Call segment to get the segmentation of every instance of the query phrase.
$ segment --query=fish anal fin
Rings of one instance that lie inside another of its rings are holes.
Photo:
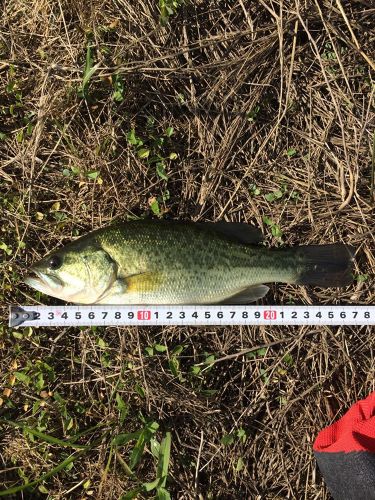
[[[222,221],[220,222],[201,222],[195,223],[203,229],[206,229],[215,232],[228,238],[233,241],[245,244],[252,244],[254,245],[260,243],[263,239],[263,235],[260,229],[256,227],[249,225],[245,223],[227,222]]]
[[[230,297],[221,302],[223,304],[247,304],[255,301],[262,298],[266,295],[269,290],[269,287],[261,284],[262,285],[254,285],[244,289]]]

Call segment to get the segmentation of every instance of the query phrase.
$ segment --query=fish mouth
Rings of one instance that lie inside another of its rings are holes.
[[[44,273],[34,268],[30,268],[30,273],[25,277],[24,282],[25,283],[38,291],[44,293],[48,293],[48,291],[53,291],[55,292],[63,287],[63,284],[61,280],[55,276]]]

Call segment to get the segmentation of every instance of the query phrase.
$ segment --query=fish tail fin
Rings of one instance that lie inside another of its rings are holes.
[[[351,284],[353,280],[352,270],[352,266],[354,258],[355,249],[348,245],[337,243],[338,244],[301,246],[296,249],[301,263],[301,270],[296,281],[297,284],[324,287],[342,287]]]

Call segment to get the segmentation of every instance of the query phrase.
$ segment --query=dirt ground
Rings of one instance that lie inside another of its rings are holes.
[[[357,248],[354,283],[343,289],[323,289],[273,284],[263,304],[374,304],[374,133],[375,7],[372,0],[245,0],[151,1],[4,0],[0,22],[0,299],[5,320],[0,327],[0,492],[13,487],[7,498],[91,499],[169,498],[184,499],[330,499],[312,454],[312,445],[317,433],[374,389],[375,332],[369,327],[85,328],[12,330],[6,326],[8,304],[57,303],[21,284],[28,266],[49,251],[79,235],[119,218],[149,217],[201,221],[240,221],[259,225],[269,246],[346,242]],[[36,480],[33,493],[23,485]]]

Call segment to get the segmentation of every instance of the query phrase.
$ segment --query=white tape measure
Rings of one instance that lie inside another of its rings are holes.
[[[219,306],[192,306],[165,306],[126,306],[94,305],[91,306],[10,306],[9,326],[110,326],[171,325],[199,326],[208,325],[359,325],[375,325],[375,306],[371,305],[319,306],[292,306],[260,306],[256,305],[234,306],[227,305]]]

